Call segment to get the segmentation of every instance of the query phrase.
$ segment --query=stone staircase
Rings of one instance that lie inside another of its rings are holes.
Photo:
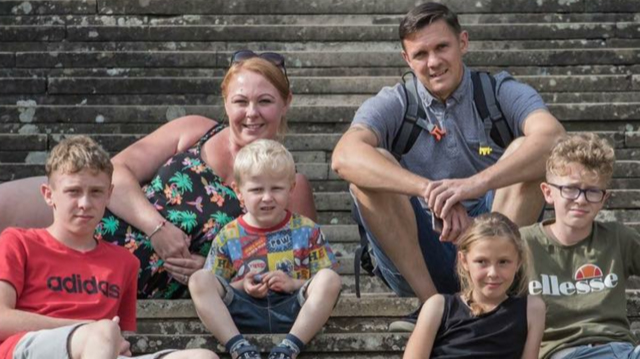
[[[340,260],[345,293],[323,333],[310,344],[305,358],[399,358],[408,336],[386,332],[386,323],[415,309],[417,301],[389,296],[383,284],[375,278],[363,277],[364,299],[353,298],[353,253],[359,237],[349,215],[351,202],[346,185],[330,170],[330,153],[360,104],[383,86],[395,84],[407,68],[401,57],[397,29],[400,19],[418,0],[180,0],[4,0],[0,2],[0,182],[41,174],[46,154],[65,134],[90,133],[113,154],[167,121],[186,114],[199,114],[222,120],[224,113],[219,87],[232,52],[246,47],[257,51],[277,51],[285,55],[295,99],[288,116],[291,132],[285,143],[294,154],[300,171],[311,179],[322,225]],[[495,72],[505,70],[538,89],[552,112],[569,131],[595,131],[607,137],[616,148],[618,158],[612,186],[612,197],[599,218],[640,227],[640,28],[640,4],[635,0],[475,0],[451,0],[446,3],[459,13],[462,24],[470,33],[470,51],[464,61],[470,66]],[[222,349],[200,324],[189,301],[141,301],[139,334],[130,337],[137,353],[169,347],[205,347]],[[633,322],[640,318],[638,294],[629,292],[628,313]],[[271,336],[256,336],[257,343],[266,351],[275,339]]]

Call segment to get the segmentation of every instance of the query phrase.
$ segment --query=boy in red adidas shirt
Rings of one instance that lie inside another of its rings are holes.
[[[53,209],[54,221],[50,227],[43,229],[8,228],[0,236],[0,339],[0,359],[112,359],[130,356],[129,343],[121,336],[121,330],[132,331],[136,329],[136,287],[139,262],[127,250],[93,238],[94,229],[102,217],[112,191],[111,179],[113,168],[107,153],[89,137],[79,136],[64,140],[54,148],[46,164],[47,184],[42,185],[41,191],[47,204]],[[193,359],[217,359],[211,351],[198,349],[178,352],[170,350],[143,356],[138,358]]]

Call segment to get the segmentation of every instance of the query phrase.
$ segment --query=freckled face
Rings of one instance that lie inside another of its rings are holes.
[[[275,139],[281,122],[289,107],[289,101],[282,98],[273,84],[260,74],[247,70],[241,70],[229,83],[225,100],[225,108],[230,124],[230,139],[237,147],[242,147],[258,139]]]

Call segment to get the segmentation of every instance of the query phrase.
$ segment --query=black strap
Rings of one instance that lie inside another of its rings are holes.
[[[403,155],[409,151],[417,139],[420,134],[421,130],[420,126],[416,126],[419,120],[426,118],[426,114],[418,93],[417,80],[415,74],[410,71],[403,74],[402,78],[404,83],[405,97],[407,106],[401,127],[392,144],[391,151],[392,155],[399,161]]]
[[[491,127],[490,136],[495,143],[502,148],[506,148],[513,140],[514,136],[506,120],[505,120],[499,104],[495,96],[496,86],[496,82],[495,78],[486,72],[471,71],[471,76],[474,94],[474,102],[478,113],[485,125],[490,121]]]
[[[491,120],[491,126],[490,136],[495,143],[502,148],[506,148],[514,139],[513,133],[502,113],[500,105],[495,96],[496,90],[496,81],[494,77],[486,72],[471,71],[471,77],[473,85],[474,103],[483,122]],[[405,95],[407,106],[400,129],[393,141],[391,149],[392,155],[399,161],[403,155],[409,152],[424,127],[421,122],[427,117],[419,97],[417,87],[417,80],[414,73],[410,71],[403,75]]]
[[[366,231],[364,227],[355,203],[352,204],[352,217],[357,224],[360,237],[360,242],[355,252],[354,259],[354,269],[356,293],[357,298],[360,298],[361,294],[360,287],[360,269],[363,268],[369,276],[374,276],[374,266],[368,248],[369,244]]]

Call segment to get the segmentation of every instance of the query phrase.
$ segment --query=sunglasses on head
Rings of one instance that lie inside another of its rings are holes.
[[[273,52],[265,52],[258,54],[250,50],[239,50],[234,53],[231,58],[231,65],[256,57],[259,57],[268,61],[275,65],[281,69],[285,75],[287,82],[289,82],[285,65],[285,58],[280,54]]]

